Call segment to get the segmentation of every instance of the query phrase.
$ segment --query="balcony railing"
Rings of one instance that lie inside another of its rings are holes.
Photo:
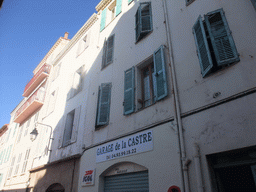
[[[45,96],[45,89],[44,87],[40,87],[37,91],[32,94],[21,107],[17,110],[15,115],[14,122],[19,123],[21,123],[28,118],[38,109],[43,105]]]
[[[40,69],[29,82],[26,86],[24,90],[23,96],[26,97],[28,97],[34,90],[45,78],[49,76],[51,67],[51,66],[46,64],[44,65],[40,68]]]

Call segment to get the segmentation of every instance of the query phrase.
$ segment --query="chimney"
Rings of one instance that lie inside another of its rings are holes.
[[[65,38],[67,41],[69,33],[67,32],[65,32],[64,36],[64,40]]]

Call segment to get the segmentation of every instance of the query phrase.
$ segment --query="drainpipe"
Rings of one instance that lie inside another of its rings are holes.
[[[167,36],[167,41],[168,45],[170,62],[169,65],[171,69],[171,77],[172,81],[171,82],[172,86],[172,90],[175,106],[175,111],[174,109],[175,114],[174,118],[177,123],[178,129],[178,134],[180,153],[181,158],[182,180],[183,185],[182,187],[182,191],[189,192],[189,185],[188,170],[188,166],[191,161],[186,159],[186,154],[184,140],[182,124],[181,119],[181,114],[178,96],[177,84],[176,80],[176,76],[175,72],[174,63],[173,53],[171,41],[171,34],[169,26],[169,21],[167,11],[166,0],[162,0],[163,4],[164,13],[165,19],[166,32]]]
[[[202,175],[200,163],[200,156],[199,147],[197,143],[194,143],[193,147],[194,153],[193,157],[194,155],[195,168],[197,180],[197,189],[198,187],[197,191],[200,192],[204,192],[204,188],[203,183]]]

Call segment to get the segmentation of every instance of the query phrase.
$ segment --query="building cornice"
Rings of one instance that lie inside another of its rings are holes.
[[[101,0],[99,4],[95,7],[96,11],[99,12],[99,11],[104,9],[112,0]]]
[[[82,27],[75,35],[70,41],[63,49],[56,58],[53,62],[53,66],[57,65],[57,64],[68,52],[77,42],[88,30],[98,19],[97,14],[94,13],[87,21]]]

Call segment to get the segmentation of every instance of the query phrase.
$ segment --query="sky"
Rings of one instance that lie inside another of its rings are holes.
[[[94,12],[96,13],[95,7],[101,0],[21,0],[4,0],[0,13],[0,88],[0,128],[5,124],[10,123],[10,114],[21,101],[23,99],[22,95],[26,85],[33,76],[33,71],[40,62],[58,39],[59,37],[63,37],[65,32],[69,32],[69,40],[73,37]]]

